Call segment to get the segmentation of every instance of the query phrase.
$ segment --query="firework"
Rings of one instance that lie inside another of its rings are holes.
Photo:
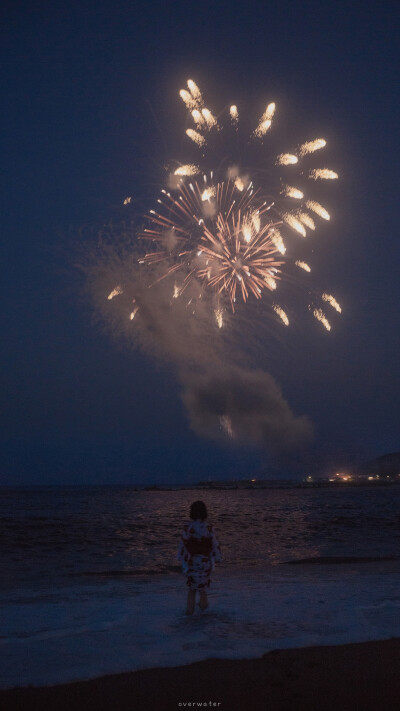
[[[200,128],[202,128],[204,124],[204,119],[201,112],[196,109],[191,112],[191,114],[193,119],[196,125]]]
[[[318,215],[323,219],[328,220],[330,220],[330,216],[327,210],[321,206],[318,202],[312,201],[306,201],[306,207],[313,212]]]
[[[108,300],[112,300],[115,297],[122,294],[123,292],[122,286],[118,285],[108,294],[107,298]]]
[[[329,213],[322,205],[305,195],[304,180],[329,180],[339,177],[332,169],[308,167],[304,173],[301,164],[302,159],[312,160],[312,154],[326,147],[325,139],[319,138],[302,143],[293,151],[279,153],[273,161],[276,173],[265,170],[262,146],[275,120],[276,106],[274,102],[268,103],[249,139],[243,140],[243,146],[260,146],[257,155],[258,165],[244,169],[224,137],[227,129],[235,129],[235,145],[241,141],[241,126],[237,105],[231,104],[227,111],[228,124],[224,123],[224,117],[205,106],[201,91],[193,80],[188,80],[187,87],[179,92],[195,127],[185,130],[194,150],[198,152],[197,159],[184,162],[170,176],[170,192],[163,190],[156,210],[149,210],[148,224],[140,236],[153,245],[140,263],[164,265],[160,279],[173,275],[180,278],[174,287],[174,297],[182,296],[191,283],[215,296],[214,320],[221,329],[227,299],[233,313],[239,301],[247,302],[250,297],[258,300],[276,290],[281,280],[286,278],[287,265],[294,264],[305,272],[312,271],[306,261],[293,257],[291,243],[299,235],[306,238],[307,230],[316,230],[316,217],[329,220]],[[289,321],[285,311],[269,300],[270,306],[287,326]],[[314,316],[330,327],[324,314],[315,309]],[[334,308],[337,301],[323,298]],[[282,174],[292,175],[287,182]],[[295,186],[298,179],[301,187]]]
[[[215,186],[210,186],[203,191],[201,195],[201,199],[203,202],[210,199],[215,196],[216,190]]]
[[[187,129],[186,132],[187,136],[195,143],[199,146],[204,146],[206,143],[206,139],[198,131],[191,129]]]
[[[298,219],[307,227],[312,230],[315,230],[316,226],[314,221],[312,217],[307,213],[303,212],[299,212],[297,215]]]
[[[314,169],[310,171],[309,176],[311,178],[315,180],[322,179],[337,179],[339,175],[335,172],[329,169],[323,168],[325,169]]]
[[[217,122],[215,118],[209,109],[205,108],[203,108],[201,113],[205,123],[208,129],[210,129],[217,125]]]
[[[236,125],[238,123],[239,117],[238,110],[236,105],[232,105],[230,108],[230,114],[232,122]]]
[[[268,120],[272,120],[273,117],[275,112],[276,105],[272,102],[267,106],[266,110],[261,118],[261,122]]]
[[[282,192],[287,197],[289,197],[297,199],[301,199],[305,196],[304,195],[302,191],[296,188],[288,186],[285,186]]]
[[[302,223],[295,215],[288,213],[284,213],[283,215],[283,219],[289,226],[300,234],[304,237],[306,237],[306,231]]]
[[[275,228],[271,231],[271,239],[277,249],[281,254],[285,254],[286,250],[286,248],[281,235],[279,231]]]
[[[190,92],[186,90],[182,90],[179,92],[180,96],[189,110],[191,110],[195,108],[197,104]]]
[[[196,102],[196,103],[201,105],[203,101],[201,92],[200,91],[196,83],[191,79],[187,80],[187,85],[193,98]]]
[[[265,278],[265,281],[268,287],[271,291],[275,290],[277,287],[277,283],[275,279],[271,275],[267,275]]]
[[[87,267],[89,285],[100,316],[114,334],[123,336],[128,342],[174,367],[182,385],[182,400],[188,409],[192,429],[208,436],[224,434],[236,441],[265,446],[292,445],[311,437],[311,426],[304,417],[295,418],[272,377],[254,367],[253,358],[262,348],[263,360],[270,358],[270,340],[292,324],[298,332],[298,313],[302,302],[310,321],[313,317],[329,332],[334,321],[342,309],[332,294],[310,286],[312,266],[319,261],[308,256],[318,249],[317,228],[331,217],[325,207],[314,200],[314,194],[324,205],[324,192],[338,175],[321,161],[315,162],[326,143],[323,138],[279,146],[275,124],[278,113],[274,102],[266,101],[250,122],[245,115],[245,107],[228,103],[222,112],[206,100],[192,78],[180,92],[186,117],[181,152],[166,163],[166,181],[145,214],[138,217],[132,207],[139,201],[122,196],[124,219],[119,225],[102,226],[100,251],[93,252]]]
[[[200,171],[199,172],[199,167],[193,164],[187,164],[179,167],[175,170],[174,175],[177,176],[192,176],[197,175]]]
[[[315,151],[323,148],[326,146],[326,142],[324,138],[320,139],[315,139],[312,141],[306,142],[300,146],[299,151],[299,156],[303,156],[307,154],[315,152]]]
[[[286,313],[279,305],[275,304],[274,303],[273,308],[274,310],[280,318],[285,325],[287,326],[289,325],[289,321],[288,317]]]
[[[268,219],[264,222],[263,217],[267,210],[257,193],[247,190],[236,200],[232,199],[237,190],[234,180],[228,180],[223,183],[204,188],[197,182],[179,185],[175,195],[165,194],[162,211],[150,217],[151,227],[145,229],[143,235],[159,245],[160,249],[147,254],[145,260],[149,263],[166,261],[166,274],[188,270],[183,280],[184,288],[195,277],[209,288],[214,289],[217,294],[228,293],[233,312],[238,293],[245,302],[251,292],[259,300],[264,289],[271,290],[271,276],[276,282],[282,263],[279,250],[276,244],[275,224]],[[175,261],[171,264],[165,245],[166,236],[173,222],[177,245]]]
[[[298,158],[296,155],[285,153],[287,154],[282,154],[277,157],[276,161],[277,165],[290,165],[297,164],[298,162]]]
[[[271,126],[273,122],[269,119],[265,120],[261,121],[257,127],[254,132],[254,137],[255,135],[258,139],[265,135],[268,130]]]
[[[215,316],[216,322],[219,328],[222,328],[223,326],[223,312],[221,308],[217,308],[215,311]]]
[[[313,310],[313,314],[316,319],[321,322],[326,329],[326,330],[330,331],[331,330],[331,326],[322,309],[318,308],[314,308]]]
[[[327,293],[323,293],[322,295],[322,299],[326,302],[328,302],[337,312],[341,313],[342,310],[340,305],[335,298],[331,295]]]

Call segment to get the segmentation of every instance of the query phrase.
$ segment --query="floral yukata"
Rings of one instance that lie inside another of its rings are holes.
[[[181,536],[178,553],[178,558],[182,563],[183,572],[187,574],[187,584],[190,590],[201,590],[210,586],[210,579],[211,573],[215,566],[215,561],[221,561],[221,555],[220,548],[211,524],[206,521],[202,521],[198,519],[185,523]]]

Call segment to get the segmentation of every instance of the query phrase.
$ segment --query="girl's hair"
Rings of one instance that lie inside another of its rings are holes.
[[[193,502],[190,508],[190,518],[193,520],[200,519],[203,521],[208,517],[207,509],[203,501],[198,500],[198,501]]]

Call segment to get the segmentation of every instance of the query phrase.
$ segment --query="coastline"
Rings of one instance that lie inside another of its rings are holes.
[[[334,646],[307,647],[300,649],[274,650],[257,659],[211,659],[182,666],[154,668],[104,676],[89,680],[51,686],[39,687],[30,686],[0,691],[0,707],[10,711],[108,711],[115,708],[119,711],[178,711],[184,708],[217,708],[221,711],[242,711],[264,709],[268,711],[351,711],[358,707],[361,711],[397,711],[400,707],[400,637],[387,640],[366,642]]]

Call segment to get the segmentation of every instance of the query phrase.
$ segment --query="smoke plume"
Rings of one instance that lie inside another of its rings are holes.
[[[97,320],[120,342],[125,341],[130,348],[139,349],[159,361],[173,365],[182,388],[181,396],[187,411],[191,428],[199,435],[207,438],[276,451],[294,449],[309,443],[312,438],[312,425],[305,416],[296,417],[282,394],[281,389],[270,374],[249,363],[244,345],[246,326],[244,321],[240,329],[230,327],[230,321],[240,319],[240,314],[230,315],[225,312],[223,327],[216,316],[218,304],[214,296],[193,279],[184,291],[171,275],[165,278],[165,271],[159,267],[141,266],[138,257],[135,230],[128,230],[116,237],[111,229],[111,238],[100,242],[83,263],[87,286]]]
[[[270,374],[259,370],[250,370],[233,364],[225,364],[200,375],[193,373],[183,376],[184,387],[182,398],[188,411],[192,429],[200,435],[218,440],[229,436],[239,444],[256,446],[275,451],[296,448],[311,441],[312,437],[312,425],[305,416],[295,418],[279,387]]]

